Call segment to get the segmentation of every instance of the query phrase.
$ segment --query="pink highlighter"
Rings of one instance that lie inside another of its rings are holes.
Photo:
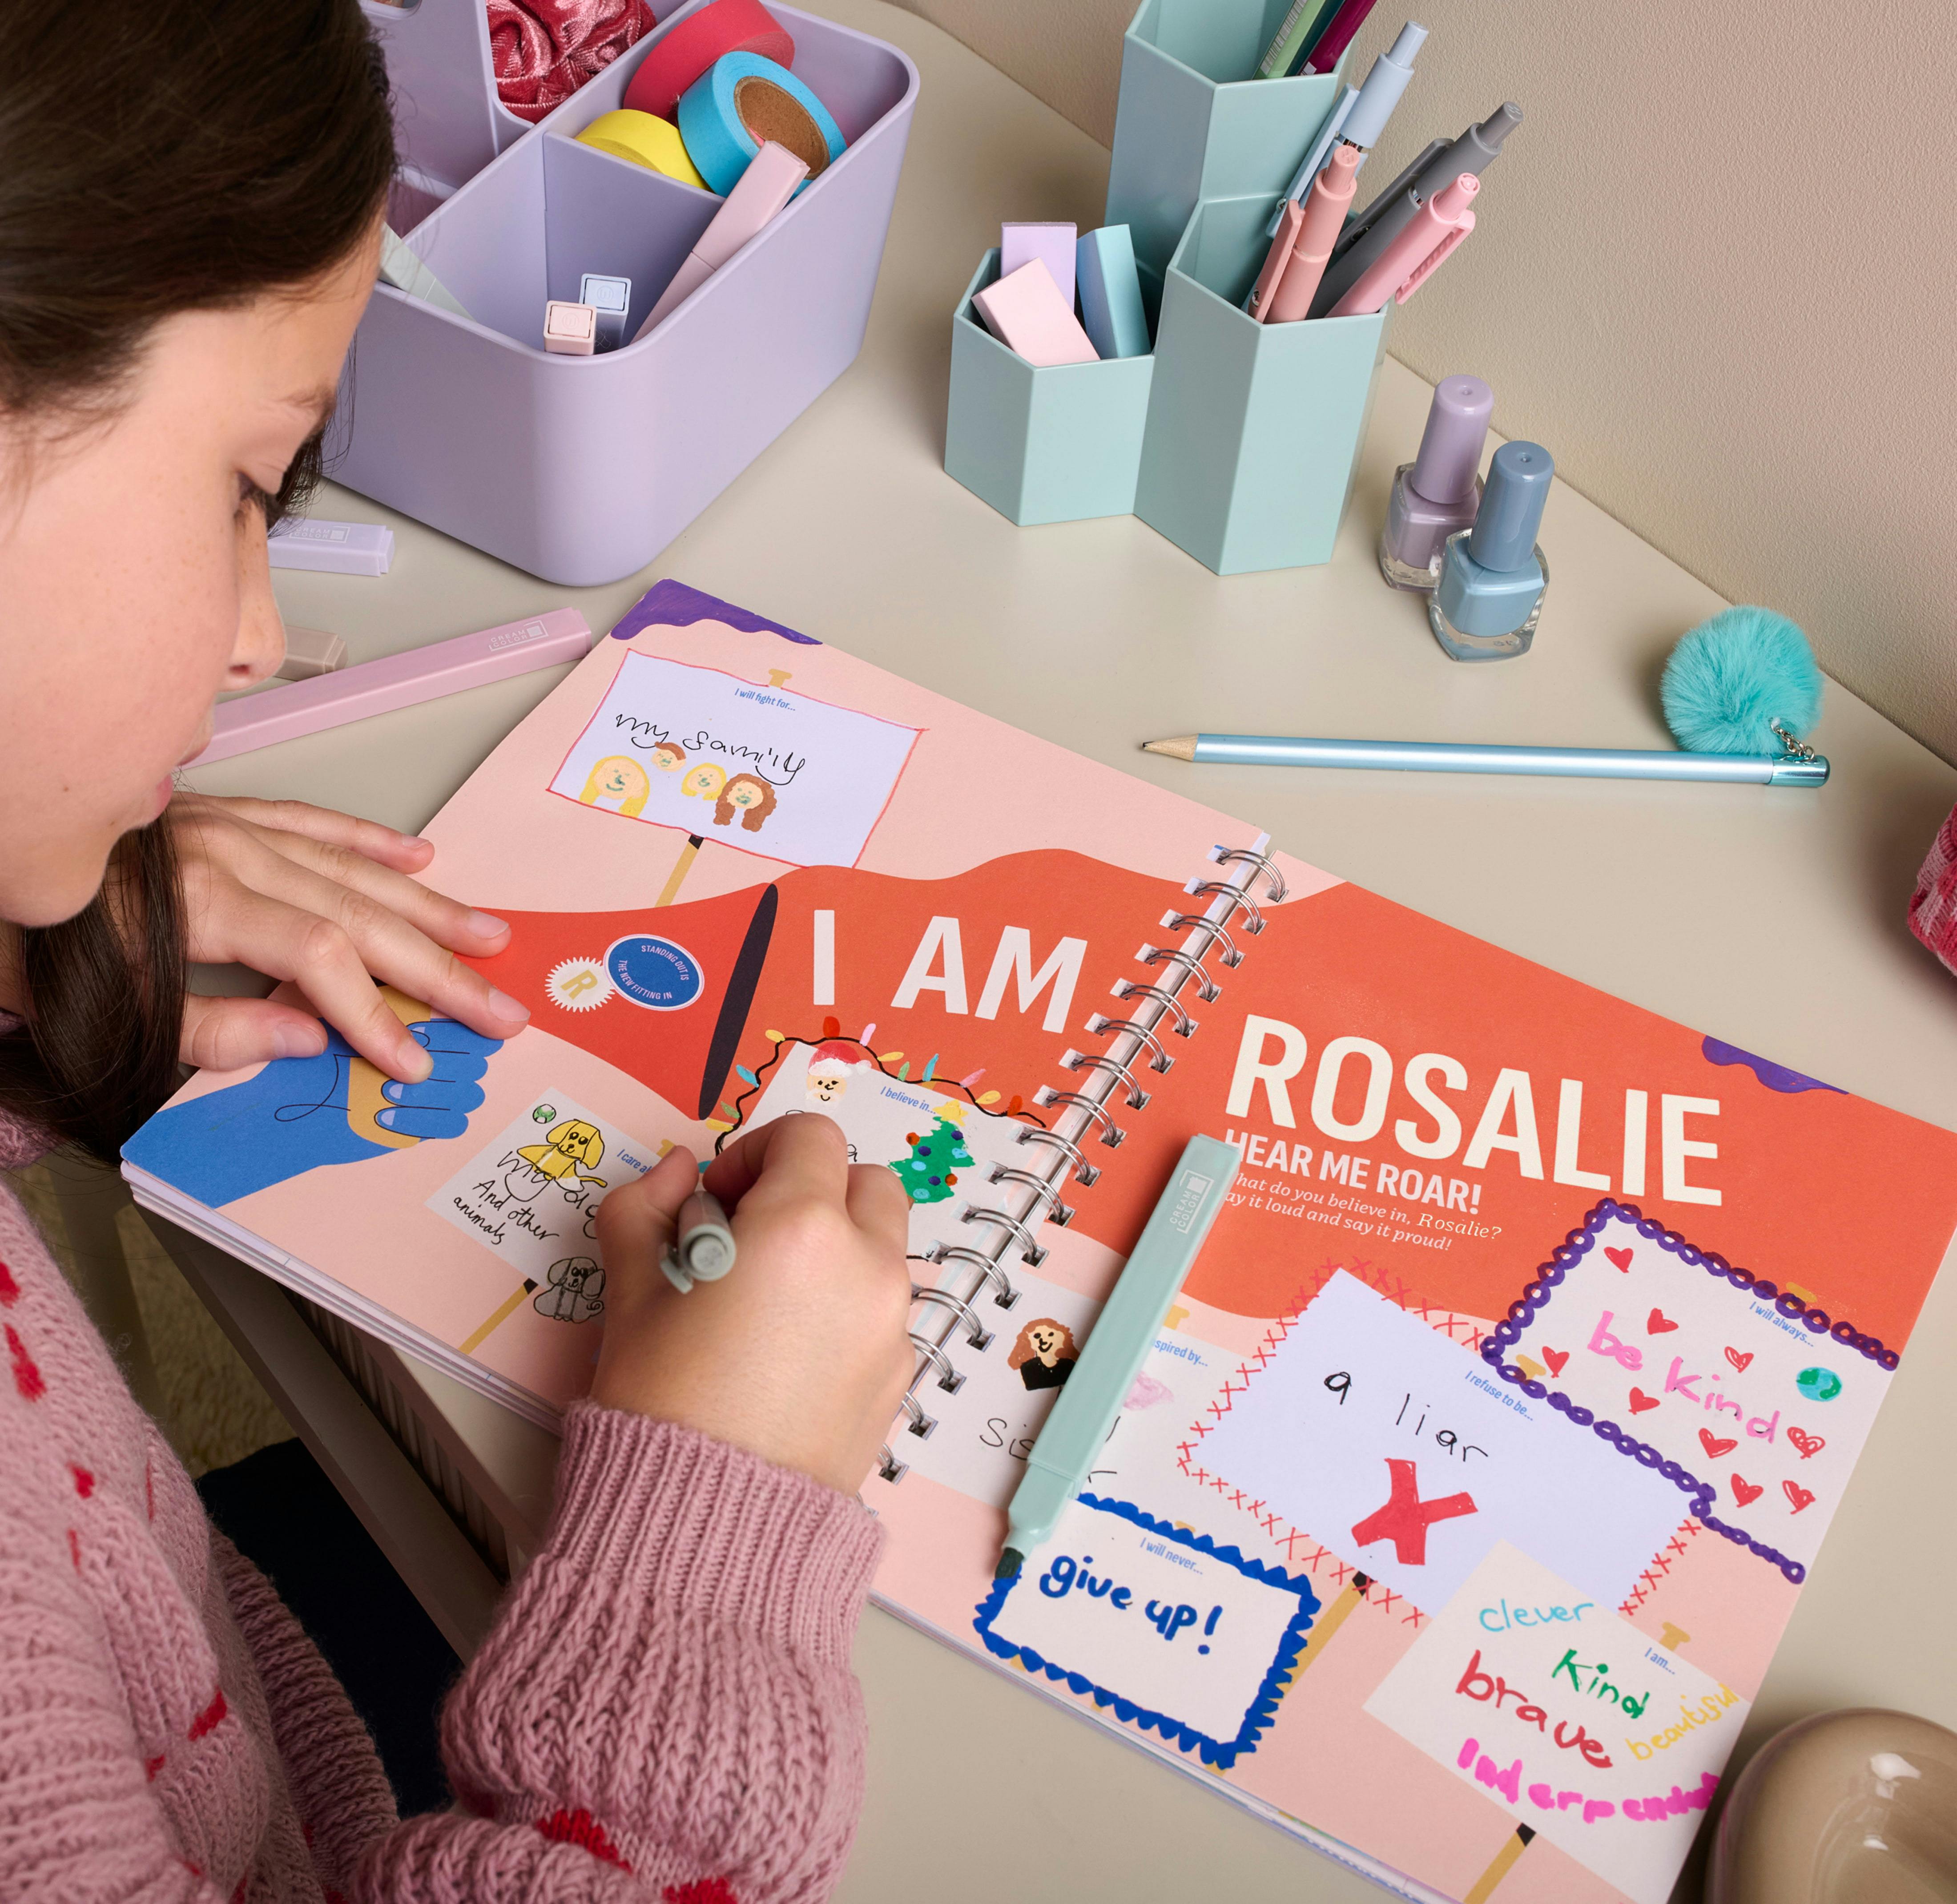
[[[657,301],[631,341],[635,343],[647,335],[664,317],[729,261],[786,207],[809,173],[808,163],[771,140],[762,144]]]
[[[583,615],[575,609],[558,609],[514,622],[240,697],[220,704],[214,713],[211,742],[187,767],[202,767],[255,749],[538,669],[582,659],[593,645],[593,634]]]
[[[1355,197],[1361,150],[1348,142],[1336,146],[1329,163],[1315,179],[1304,204],[1303,222],[1291,263],[1276,287],[1268,316],[1271,322],[1291,322],[1306,318]]]
[[[1405,227],[1327,315],[1333,317],[1375,314],[1394,299],[1404,303],[1472,232],[1476,222],[1470,206],[1481,183],[1476,175],[1462,172],[1453,183],[1435,193],[1418,209]]]

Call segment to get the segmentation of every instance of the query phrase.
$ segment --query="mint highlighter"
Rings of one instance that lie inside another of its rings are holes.
[[[1155,1339],[1237,1178],[1242,1158],[1235,1146],[1200,1134],[1190,1138],[1101,1314],[1072,1372],[1035,1440],[1009,1510],[1008,1531],[994,1578],[1016,1576],[1026,1556],[1050,1536],[1059,1517],[1083,1489]]]

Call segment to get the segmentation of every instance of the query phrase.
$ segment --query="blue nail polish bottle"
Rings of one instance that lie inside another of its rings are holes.
[[[1429,624],[1442,647],[1456,660],[1475,661],[1510,658],[1529,651],[1549,579],[1546,563],[1535,540],[1554,469],[1548,450],[1534,443],[1518,441],[1505,444],[1494,454],[1474,527],[1447,538],[1437,586],[1428,602]]]

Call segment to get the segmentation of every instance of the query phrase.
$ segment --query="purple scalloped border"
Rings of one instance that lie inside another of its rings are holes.
[[[703,620],[716,620],[745,632],[770,632],[800,645],[822,645],[817,640],[669,577],[657,582],[626,612],[610,631],[612,638],[626,641],[650,625],[687,626]]]
[[[1717,1498],[1715,1485],[1702,1481],[1655,1448],[1531,1377],[1501,1354],[1546,1308],[1569,1270],[1593,1249],[1605,1226],[1614,1218],[1630,1222],[1639,1235],[1677,1257],[1681,1262],[1726,1282],[1745,1298],[1770,1300],[1778,1314],[1892,1371],[1899,1365],[1900,1353],[1826,1313],[1711,1251],[1702,1251],[1632,1206],[1605,1197],[1588,1213],[1582,1226],[1570,1232],[1484,1340],[1479,1354],[1499,1374],[1532,1400],[1542,1400],[1579,1428],[1589,1427],[1601,1439],[1693,1497],[1691,1513],[1702,1526],[1775,1564],[1797,1586],[1806,1579],[1806,1567],[1739,1529],[1718,1520],[1709,1510]]]

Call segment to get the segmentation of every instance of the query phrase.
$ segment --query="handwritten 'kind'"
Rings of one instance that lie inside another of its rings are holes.
[[[1687,1372],[1683,1356],[1674,1355],[1659,1398],[1643,1398],[1640,1390],[1633,1390],[1633,1412],[1637,1412],[1641,1400],[1646,1406],[1655,1405],[1655,1400],[1675,1395],[1714,1414],[1729,1412],[1744,1422],[1747,1434],[1772,1442],[1776,1439],[1780,1411],[1776,1409],[1771,1415],[1746,1419],[1742,1404],[1710,1387],[1712,1378],[1702,1371]],[[1612,1333],[1613,1311],[1604,1311],[1587,1346],[1592,1352],[1611,1358],[1628,1371],[1638,1372],[1642,1369],[1643,1352],[1637,1346],[1621,1339]]]

